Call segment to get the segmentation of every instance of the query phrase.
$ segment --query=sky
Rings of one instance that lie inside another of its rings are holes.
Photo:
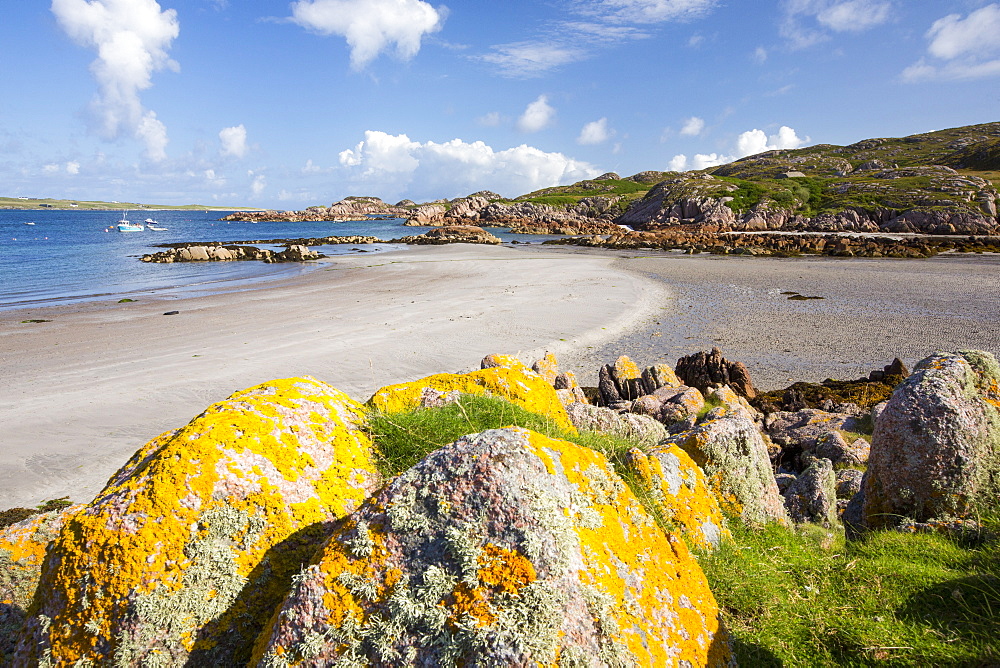
[[[296,209],[335,202],[349,195],[375,195],[387,201],[449,199],[488,189],[509,197],[614,171],[624,177],[645,170],[695,170],[770,149],[853,142],[1000,120],[1000,3],[977,0],[554,0],[449,0],[443,4],[421,0],[20,0],[4,3],[0,41],[0,196]]]

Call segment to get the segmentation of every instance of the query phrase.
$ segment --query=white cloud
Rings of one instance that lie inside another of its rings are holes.
[[[179,24],[175,9],[162,10],[156,0],[52,0],[51,9],[59,24],[69,37],[81,45],[95,49],[98,55],[91,65],[91,71],[98,83],[99,93],[92,107],[100,126],[99,134],[107,139],[114,139],[128,133],[145,143],[147,156],[158,162],[166,158],[167,133],[164,124],[156,118],[156,114],[143,108],[138,94],[152,85],[152,74],[163,69],[178,70],[178,65],[167,56],[172,42],[179,34]]]
[[[502,75],[521,78],[539,76],[564,65],[588,59],[598,48],[607,48],[623,42],[651,37],[653,32],[647,27],[662,23],[691,20],[705,16],[718,4],[718,0],[570,0],[562,4],[571,18],[551,20],[539,27],[540,36],[514,43],[493,46],[490,53],[472,58],[496,65]],[[690,39],[689,46],[696,46],[703,40],[698,34]]]
[[[686,170],[688,160],[686,155],[682,154],[678,154],[673,157],[668,164],[668,170],[680,172]]]
[[[226,127],[219,132],[219,136],[221,144],[221,154],[224,156],[232,156],[238,158],[244,158],[250,149],[247,143],[247,132],[244,124],[231,127]]]
[[[262,174],[257,174],[252,170],[248,170],[248,176],[252,177],[251,190],[252,194],[259,197],[264,191],[266,189],[267,183],[266,177]]]
[[[829,6],[819,12],[816,16],[819,23],[836,32],[861,32],[887,22],[890,18],[892,6],[890,2],[875,2],[871,0],[851,0]]]
[[[697,136],[701,134],[705,126],[705,121],[698,117],[691,117],[685,121],[684,125],[680,131],[680,135],[685,136]]]
[[[547,96],[541,94],[536,100],[528,104],[525,110],[518,120],[517,125],[521,131],[531,133],[539,131],[550,125],[554,118],[556,110],[548,104]]]
[[[58,173],[60,170],[60,166],[54,163],[50,163],[43,166],[42,169],[43,173],[50,174]]]
[[[752,56],[752,60],[758,64],[764,64],[767,60],[769,55],[767,50],[763,47],[758,46],[755,50]]]
[[[618,22],[651,23],[698,18],[706,14],[717,4],[717,0],[586,0],[580,3],[583,12],[600,16],[606,20]]]
[[[359,185],[378,188],[384,197],[397,198],[403,195],[416,199],[433,197],[466,195],[475,191],[487,189],[509,194],[521,194],[543,188],[594,177],[602,173],[588,163],[574,160],[560,153],[550,153],[525,145],[498,151],[481,141],[469,143],[456,139],[443,143],[411,141],[406,135],[392,135],[377,131],[366,131],[364,140],[340,154],[341,165],[355,172]]]
[[[737,157],[743,157],[771,150],[784,149],[795,149],[808,142],[809,138],[802,139],[798,137],[796,131],[789,127],[782,125],[776,135],[768,136],[763,130],[755,129],[742,133],[737,140]]]
[[[71,161],[66,163],[65,168],[67,173],[71,175],[75,175],[79,174],[80,168],[80,163],[75,161]]]
[[[501,125],[503,121],[503,118],[499,112],[494,111],[477,118],[476,121],[479,125],[486,127],[497,127]]]
[[[494,46],[493,52],[479,57],[481,60],[498,66],[502,75],[517,78],[527,78],[539,76],[557,67],[584,59],[587,53],[579,47],[549,43],[520,42]]]
[[[741,133],[737,139],[735,155],[728,155],[719,153],[697,154],[690,159],[684,154],[675,155],[667,164],[670,171],[699,170],[732,162],[740,158],[770,150],[798,148],[809,141],[808,136],[804,139],[800,138],[795,130],[786,126],[781,126],[776,134],[769,136],[762,130],[754,129]]]
[[[729,163],[737,158],[715,153],[710,154],[696,154],[690,161],[685,154],[679,154],[673,157],[668,164],[668,170],[673,171],[700,170],[719,165]]]
[[[806,48],[830,39],[829,31],[838,32],[862,32],[883,24],[892,19],[895,0],[784,0],[784,15],[779,31],[793,49]]]
[[[436,8],[421,0],[300,0],[292,3],[292,20],[305,28],[327,35],[337,34],[346,39],[351,51],[350,59],[353,69],[361,69],[393,44],[400,59],[408,60],[415,56],[420,49],[422,37],[440,30],[446,17],[446,8]]]
[[[927,80],[957,80],[981,78],[1000,74],[1000,58],[995,57],[1000,53],[1000,4],[992,3],[972,12],[965,19],[959,14],[951,14],[934,22],[926,35],[929,41],[928,53],[933,60],[929,63],[927,58],[922,58],[916,63],[905,69],[902,75],[904,81],[913,82]]]
[[[607,118],[602,117],[601,119],[585,124],[576,142],[582,145],[593,145],[602,143],[611,138],[614,134],[614,130],[609,128]]]

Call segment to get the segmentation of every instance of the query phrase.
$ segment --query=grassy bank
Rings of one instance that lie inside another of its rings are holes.
[[[793,530],[774,525],[753,531],[731,521],[734,537],[713,554],[699,556],[730,631],[740,666],[988,666],[1000,664],[1000,544],[995,540],[964,545],[942,536],[882,532],[848,544],[840,527],[827,530],[812,524]],[[597,433],[566,434],[550,421],[498,399],[486,397],[463,397],[459,403],[439,408],[373,417],[372,429],[383,472],[388,477],[404,471],[432,451],[464,435],[514,424],[596,449],[608,457],[648,508],[645,493],[624,467],[624,453],[636,443]],[[996,536],[1000,529],[1000,521],[987,521]]]

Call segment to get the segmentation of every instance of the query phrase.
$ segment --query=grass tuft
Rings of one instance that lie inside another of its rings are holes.
[[[841,532],[834,533],[809,525],[792,531],[773,524],[754,531],[733,522],[733,539],[711,555],[702,555],[701,562],[722,609],[727,626],[736,639],[735,648],[741,665],[768,666],[862,666],[882,663],[901,666],[944,665],[990,665],[1000,660],[1000,641],[995,630],[1000,627],[1000,546],[995,542],[966,547],[943,536],[878,532],[859,542],[845,543]]]

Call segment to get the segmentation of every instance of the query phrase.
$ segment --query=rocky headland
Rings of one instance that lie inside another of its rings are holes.
[[[550,353],[528,366],[512,355],[489,355],[473,373],[444,373],[381,388],[364,405],[312,377],[276,380],[241,391],[141,447],[92,501],[37,514],[4,513],[16,522],[0,530],[0,660],[18,665],[64,664],[321,666],[346,661],[374,665],[735,665],[732,637],[698,558],[728,545],[734,532],[776,526],[845,531],[852,541],[880,532],[928,533],[991,542],[979,520],[995,509],[1000,484],[1000,367],[992,354],[974,351],[936,353],[909,370],[897,360],[857,380],[793,386],[781,393],[759,394],[745,366],[714,349],[641,369],[624,355],[600,368],[598,387],[581,387]],[[419,438],[407,416],[433,416],[452,408],[475,431],[440,442],[432,431]],[[380,424],[433,444],[404,466]],[[474,416],[486,408],[507,426],[490,427]]]
[[[584,244],[626,247],[637,239],[661,239],[646,247],[691,245],[735,247],[813,253],[818,239],[767,241],[755,236],[751,242],[715,243],[714,235],[736,235],[766,232],[828,234],[923,235],[954,237],[994,237],[1000,234],[997,185],[1000,179],[1000,123],[989,123],[898,138],[867,139],[848,146],[820,145],[800,149],[769,151],[717,167],[683,173],[648,171],[623,178],[614,172],[566,186],[548,188],[509,199],[487,190],[457,199],[418,204],[407,200],[391,205],[373,197],[351,197],[327,207],[314,207],[298,212],[235,213],[228,220],[355,220],[370,216],[396,216],[415,226],[470,225],[507,228],[516,233],[553,234],[589,237]],[[864,242],[884,255],[914,256],[927,253],[891,247],[898,240],[877,236]],[[653,235],[622,239],[623,229]],[[924,245],[937,248],[943,241]],[[871,254],[862,247],[859,254]]]

